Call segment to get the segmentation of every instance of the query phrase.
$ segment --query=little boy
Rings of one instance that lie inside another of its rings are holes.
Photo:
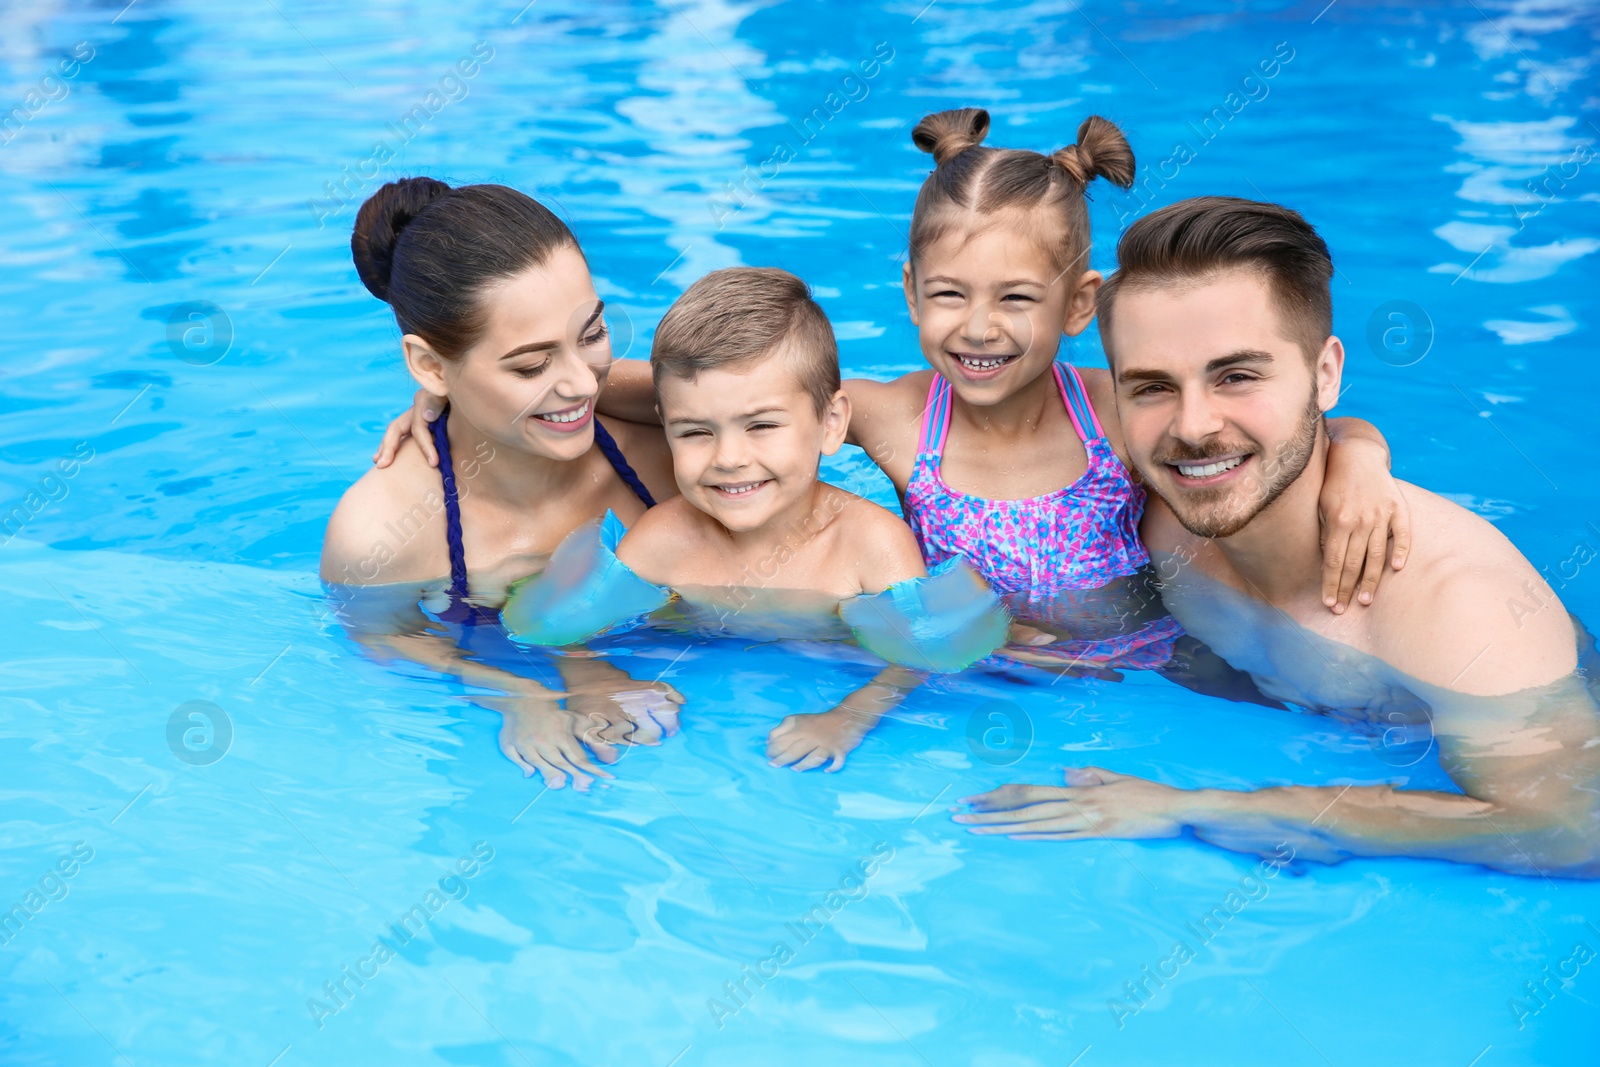
[[[649,510],[617,547],[617,557],[645,581],[695,594],[739,598],[742,609],[756,590],[782,591],[791,606],[797,597],[832,611],[841,600],[927,574],[914,535],[896,515],[818,478],[821,457],[837,452],[846,435],[851,405],[841,386],[836,343],[830,324],[803,281],[785,271],[766,268],[732,268],[713,272],[692,285],[671,307],[657,329],[650,357],[659,410],[671,450],[680,496]],[[865,734],[921,680],[910,670],[891,666],[827,714],[790,715],[769,735],[768,756],[774,766],[837,771]]]

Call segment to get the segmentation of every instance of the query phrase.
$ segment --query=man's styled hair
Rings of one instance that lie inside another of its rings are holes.
[[[1308,361],[1315,359],[1332,331],[1331,277],[1334,269],[1326,244],[1301,214],[1279,205],[1230,197],[1210,196],[1187,199],[1162,208],[1132,224],[1117,244],[1119,267],[1097,292],[1097,309],[1103,339],[1108,335],[1118,295],[1125,290],[1148,290],[1172,284],[1202,281],[1229,269],[1255,270],[1266,281],[1288,336],[1300,345]]]
[[[692,381],[700,372],[711,369],[732,368],[783,352],[791,363],[799,383],[821,417],[841,385],[836,339],[825,313],[812,298],[805,281],[781,269],[740,267],[713,271],[690,286],[669,309],[656,330],[651,353],[653,379],[658,389],[665,374]]]

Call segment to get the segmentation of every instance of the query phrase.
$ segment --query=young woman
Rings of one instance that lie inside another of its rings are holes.
[[[570,230],[546,208],[516,190],[496,185],[450,186],[428,178],[412,178],[384,185],[361,207],[350,244],[363,284],[394,311],[406,365],[419,385],[444,411],[430,429],[437,469],[414,440],[399,450],[392,463],[371,470],[346,492],[329,522],[320,569],[349,632],[370,649],[425,665],[506,696],[476,701],[502,712],[501,749],[529,775],[540,772],[548,786],[587,788],[593,776],[611,777],[589,757],[614,763],[620,744],[653,743],[674,732],[680,695],[667,684],[637,682],[604,660],[573,649],[546,660],[507,643],[491,622],[513,583],[539,571],[553,548],[577,526],[612,511],[629,524],[656,501],[675,494],[669,455],[660,428],[596,417],[595,406],[613,358],[603,312],[584,257]]]

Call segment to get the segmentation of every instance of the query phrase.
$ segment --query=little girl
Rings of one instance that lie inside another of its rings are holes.
[[[1139,578],[1148,576],[1149,558],[1137,535],[1146,496],[1125,463],[1109,371],[1056,361],[1061,335],[1076,336],[1092,322],[1101,274],[1086,267],[1091,242],[1085,188],[1098,176],[1128,188],[1136,174],[1131,149],[1114,124],[1095,116],[1081,123],[1077,142],[1050,154],[985,146],[988,112],[969,108],[928,115],[913,131],[913,142],[936,162],[915,200],[903,280],[907,304],[930,368],[887,382],[845,381],[852,407],[848,441],[862,447],[894,483],[929,567],[959,553],[1004,597],[1016,617],[1079,638],[1044,655],[1049,664],[1157,666],[1170,656],[1178,630]],[[1325,603],[1342,612],[1360,576],[1360,602],[1368,603],[1383,567],[1391,516],[1396,519],[1393,566],[1402,564],[1407,543],[1402,500],[1387,473],[1387,449],[1377,431],[1360,420],[1335,419],[1322,504],[1326,530]],[[657,418],[647,365],[623,360],[615,365],[600,407],[627,419]],[[392,426],[384,447],[431,415],[421,403]]]

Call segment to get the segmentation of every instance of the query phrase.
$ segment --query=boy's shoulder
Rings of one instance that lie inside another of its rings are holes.
[[[643,578],[658,584],[671,584],[671,566],[693,553],[705,539],[708,517],[694,508],[682,497],[678,495],[646,511],[629,529],[615,550],[619,559]]]
[[[840,559],[854,562],[863,592],[876,592],[899,581],[926,573],[920,549],[910,528],[898,515],[879,505],[836,486],[826,485],[825,490],[830,494],[829,507],[835,514],[833,525],[837,532],[836,551]]]

